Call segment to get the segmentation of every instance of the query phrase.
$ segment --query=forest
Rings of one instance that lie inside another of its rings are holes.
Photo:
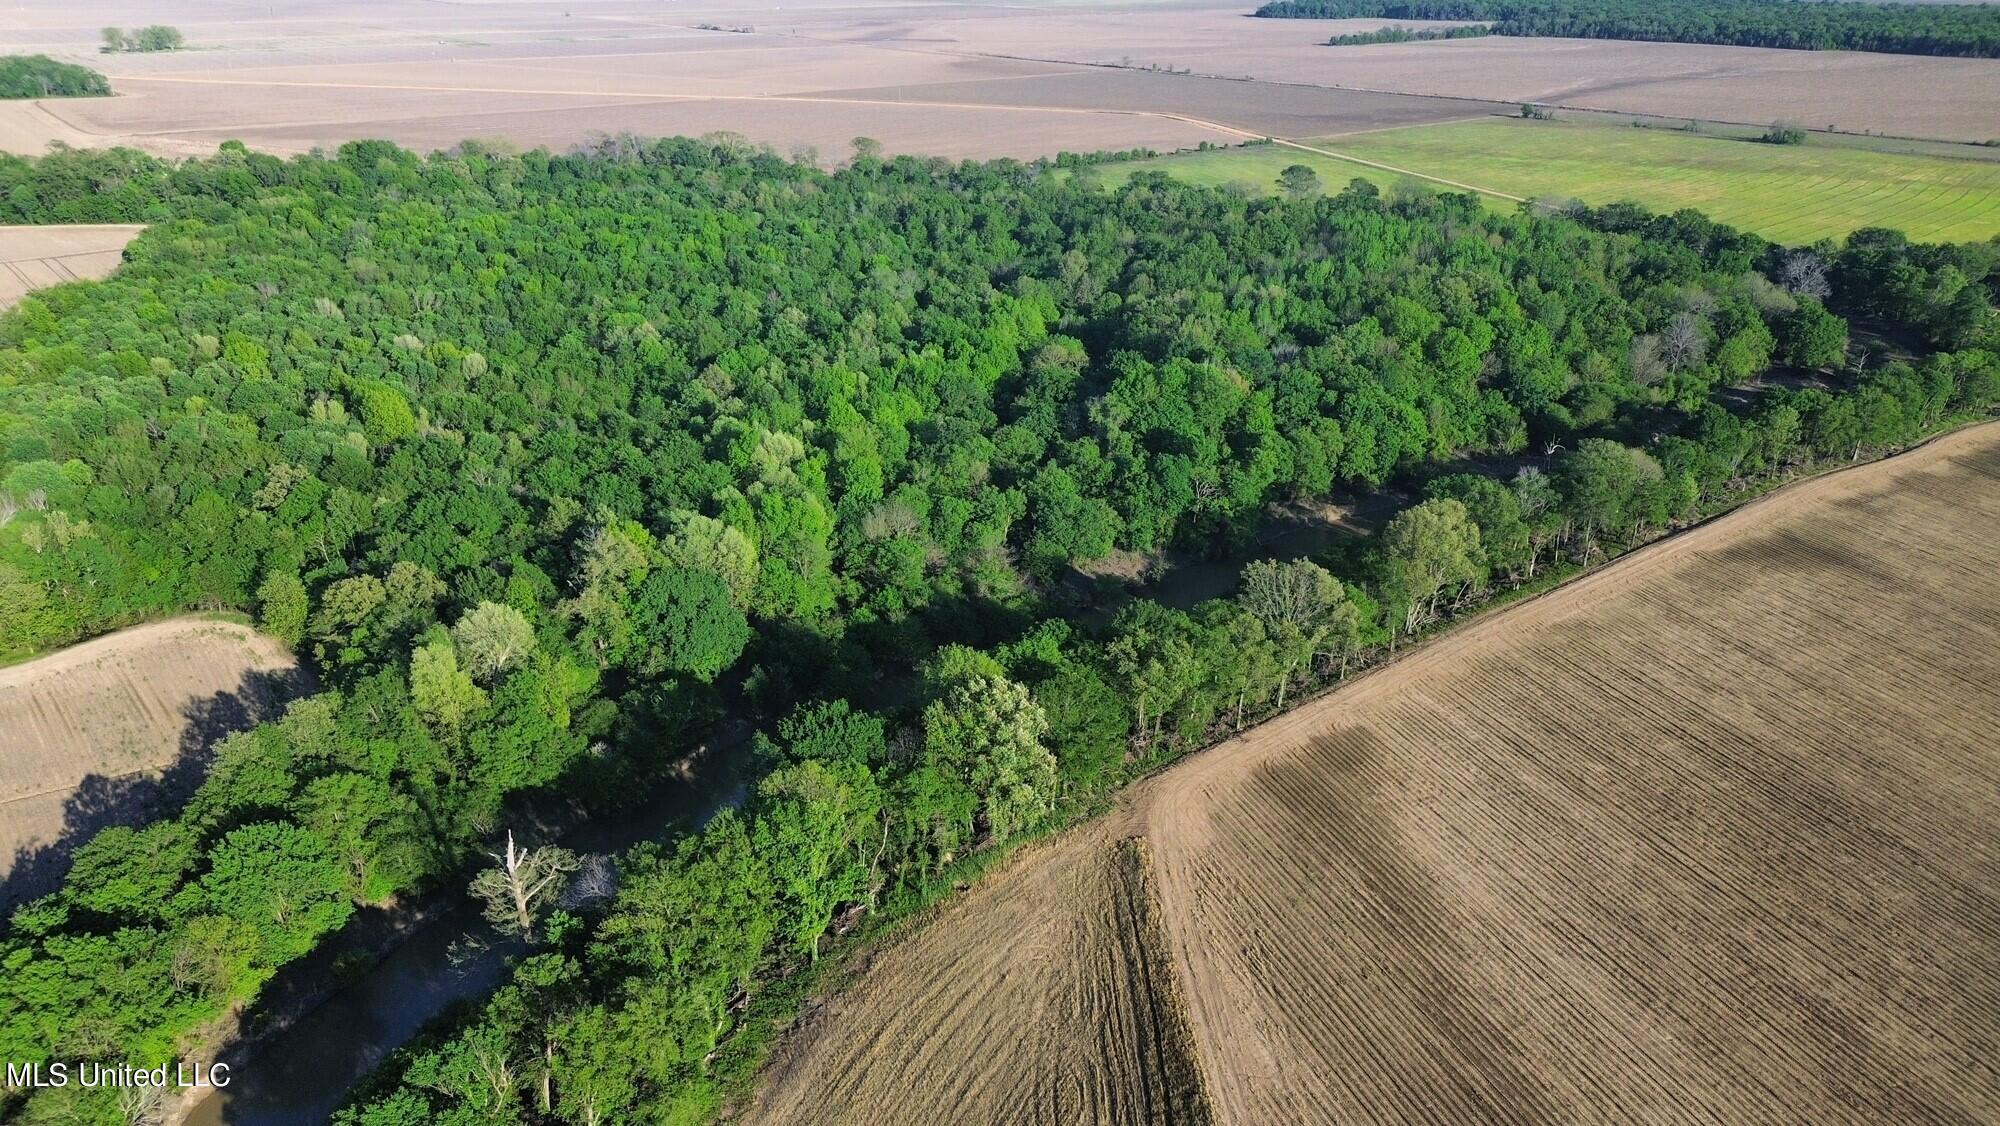
[[[1555,37],[1714,44],[1804,50],[1837,50],[1989,58],[2000,57],[2000,8],[1987,4],[1923,3],[1865,3],[1846,0],[1273,0],[1254,11],[1256,16],[1272,18],[1459,20],[1491,22],[1491,34],[1533,37]]]
[[[1390,26],[1371,31],[1336,35],[1329,38],[1326,43],[1331,46],[1356,46],[1388,43],[1423,42],[1482,37],[1492,33],[1487,25],[1461,25],[1452,27],[1414,29]]]
[[[48,97],[108,96],[111,92],[108,82],[102,74],[81,66],[60,62],[45,55],[0,56],[0,99],[22,99]]]
[[[117,276],[33,294],[0,320],[0,637],[21,654],[181,610],[241,610],[301,651],[322,690],[217,748],[205,782],[178,815],[85,844],[63,889],[16,909],[0,942],[0,1055],[161,1062],[210,1047],[218,1022],[367,905],[472,880],[500,928],[537,944],[490,1003],[393,1060],[345,1114],[350,1123],[700,1121],[751,1071],[833,935],[929,903],[1013,844],[1095,809],[1115,787],[1509,589],[1564,574],[1810,466],[1892,448],[2000,401],[1999,243],[1928,247],[1876,229],[1834,246],[1778,248],[1686,212],[1660,217],[1630,206],[1495,215],[1471,197],[1373,189],[1263,200],[1142,175],[1112,191],[1040,164],[880,158],[869,145],[832,174],[717,136],[504,156],[471,144],[425,158],[377,141],[285,161],[236,146],[180,164],[121,150],[0,159],[0,222],[147,221]],[[644,848],[596,872],[551,842],[511,838],[523,802],[551,793],[600,809],[642,792],[729,715],[754,725],[756,777],[746,804],[669,848]],[[1410,499],[1380,534],[1321,561],[1249,564],[1238,594],[1184,610],[1099,589],[1079,568],[1117,553],[1245,556],[1271,502],[1388,490]],[[12,1091],[9,1121],[124,1121],[114,1091]],[[1853,368],[1847,317],[1899,326],[1922,358]]]

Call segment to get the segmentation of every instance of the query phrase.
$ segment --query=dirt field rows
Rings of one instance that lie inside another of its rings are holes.
[[[990,885],[890,951],[880,969],[811,1018],[808,1033],[794,1044],[750,1121],[861,1124],[888,1122],[1108,1123],[1123,1126],[1197,1126],[1208,1121],[1171,968],[1161,957],[1161,932],[1149,894],[1143,845],[1094,834],[1042,853],[992,880]]]
[[[83,0],[73,5],[0,8],[0,40],[19,50],[46,52],[104,70],[119,97],[0,103],[0,147],[37,153],[52,141],[91,146],[128,145],[171,156],[205,155],[227,138],[286,153],[380,136],[426,151],[472,138],[563,150],[609,131],[669,135],[733,130],[784,152],[807,145],[836,161],[854,135],[873,135],[891,151],[984,158],[1145,147],[1166,151],[1244,131],[1296,138],[1464,116],[1527,100],[1764,124],[1782,117],[1813,126],[1985,141],[2000,97],[2000,67],[1987,60],[1588,41],[1491,39],[1330,49],[1326,36],[1394,21],[1253,20],[1232,0],[1160,4],[1037,2],[1007,8],[912,1],[858,7],[844,0],[693,0],[515,0],[415,6],[395,0],[295,0],[277,8],[216,0]],[[99,27],[152,22],[181,27],[192,49],[170,53],[98,55]]]
[[[40,888],[64,864],[65,848],[103,824],[130,822],[154,812],[149,804],[168,797],[157,783],[161,770],[181,760],[192,762],[221,734],[246,726],[291,687],[297,664],[282,645],[242,625],[219,621],[179,619],[126,630],[0,671],[0,883],[9,899]]]
[[[63,282],[106,277],[121,264],[123,248],[144,229],[143,225],[85,225],[50,227],[0,225],[0,311],[5,311],[32,290]]]
[[[1208,1110],[1218,1122],[1699,1122],[1932,1123],[1994,1121],[2000,1103],[2000,709],[2000,423],[1954,434],[1908,456],[1796,487],[1472,627],[1142,785],[1112,817],[1030,852],[879,959],[821,1018],[767,1101],[763,1121],[816,1122],[813,1083],[833,1084],[836,1108],[952,1106],[956,1123],[1018,1120],[1001,1094],[1053,1086],[1045,997],[1102,970],[1052,937],[1103,911],[1104,890],[1077,881],[1110,842],[1138,835],[1149,849],[1166,946],[1189,1017]],[[941,1090],[974,1068],[1009,1081]]]

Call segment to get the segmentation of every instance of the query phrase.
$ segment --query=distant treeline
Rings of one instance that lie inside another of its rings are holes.
[[[152,52],[178,50],[185,46],[184,35],[176,28],[165,25],[151,25],[129,31],[116,27],[102,28],[100,53]]]
[[[1492,33],[1485,25],[1464,25],[1446,28],[1411,29],[1399,27],[1388,27],[1368,32],[1333,36],[1328,41],[1329,46],[1349,46],[1388,43],[1415,42],[1482,37]]]
[[[0,57],[0,98],[13,99],[68,96],[103,96],[111,93],[108,82],[103,75],[84,67],[59,62],[44,55]]]
[[[1813,0],[1273,0],[1254,13],[1267,18],[1371,18],[1490,21],[1492,34],[1533,37],[1562,37],[1698,43],[1806,50],[1843,50],[1989,58],[2000,57],[2000,6],[1973,4],[1884,4]]]

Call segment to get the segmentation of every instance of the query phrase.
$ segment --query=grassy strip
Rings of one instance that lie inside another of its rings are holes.
[[[1498,118],[1357,134],[1313,143],[1351,155],[1516,195],[1572,197],[1597,205],[1631,199],[1661,213],[1696,206],[1723,222],[1779,242],[1798,245],[1872,226],[1897,226],[1917,241],[1977,241],[2000,232],[2000,163],[1821,143],[1782,147],[1712,133],[1567,121]],[[1331,191],[1359,176],[1387,189],[1408,179],[1292,149],[1246,145],[1109,165],[1100,172],[1107,179],[1155,170],[1203,187],[1239,184],[1259,194],[1274,193],[1279,170],[1294,163],[1311,167]]]

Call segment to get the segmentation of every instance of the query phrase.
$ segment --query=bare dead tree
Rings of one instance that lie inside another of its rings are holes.
[[[1780,262],[1777,279],[1780,285],[1795,296],[1808,296],[1823,299],[1831,294],[1827,262],[1813,251],[1800,249],[1791,252]]]
[[[4,529],[15,519],[20,510],[18,503],[11,493],[0,492],[0,529]]]
[[[532,937],[541,910],[560,901],[571,874],[581,866],[575,853],[557,846],[519,847],[509,829],[503,851],[490,854],[496,865],[481,871],[471,884],[472,892],[486,902],[485,918],[502,931]]]
[[[1650,386],[1657,383],[1666,375],[1668,368],[1663,358],[1660,337],[1648,334],[1634,337],[1630,352],[1631,378],[1639,386]]]
[[[1660,337],[1660,355],[1667,368],[1674,372],[1685,372],[1699,366],[1706,359],[1707,339],[1702,317],[1692,312],[1682,312],[1674,317]]]
[[[127,1126],[160,1126],[167,1121],[168,1102],[167,1088],[150,1084],[118,1088],[118,1103],[120,1113]]]
[[[616,894],[618,887],[618,875],[615,863],[607,854],[587,854],[580,858],[578,868],[569,881],[560,901],[563,908],[572,909],[610,898]]]

